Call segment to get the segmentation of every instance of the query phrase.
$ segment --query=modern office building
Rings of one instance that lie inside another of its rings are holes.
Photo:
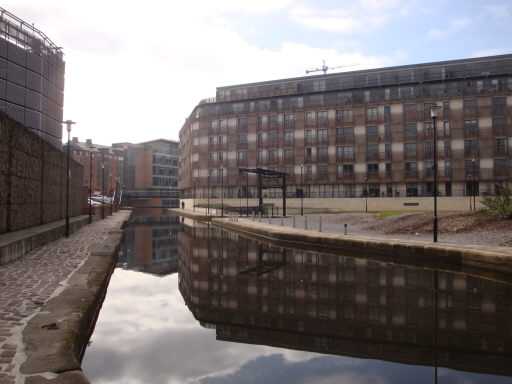
[[[61,48],[55,45],[43,32],[0,7],[0,108],[6,112],[9,116],[55,146],[61,148],[63,113],[64,81],[65,65]]]
[[[123,199],[125,204],[134,205],[169,206],[178,207],[179,203],[178,182],[178,160],[179,146],[177,141],[161,139],[136,144],[126,143],[119,143],[113,144],[113,149],[117,151],[123,151],[124,156]]]
[[[512,55],[497,56],[310,76],[217,88],[216,98],[202,100],[194,109],[180,131],[180,176],[179,187],[182,198],[200,198],[221,196],[225,198],[256,197],[257,177],[240,175],[238,168],[261,168],[287,173],[287,197],[302,196],[312,198],[377,197],[408,197],[433,196],[434,162],[436,156],[439,196],[458,196],[494,194],[501,184],[510,179],[510,154],[512,110]],[[275,179],[266,182],[265,194],[269,197],[281,197],[281,188]],[[435,121],[431,116],[431,106],[438,108]],[[437,144],[435,157],[434,136]]]
[[[113,195],[114,191],[119,190],[122,182],[123,166],[123,155],[111,147],[97,144],[93,144],[91,139],[88,139],[84,142],[79,142],[77,137],[73,137],[70,143],[70,155],[83,166],[83,186],[87,188],[91,187],[91,194],[104,194],[109,196]],[[65,153],[67,150],[67,142],[63,145]]]

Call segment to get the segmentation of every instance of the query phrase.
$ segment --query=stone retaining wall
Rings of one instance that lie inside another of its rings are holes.
[[[66,212],[66,154],[31,132],[24,126],[8,117],[5,113],[0,111],[0,233],[9,232],[47,223],[65,218]],[[83,169],[82,165],[71,159],[70,164],[69,216],[81,215],[82,207],[87,203],[87,190],[82,185]]]

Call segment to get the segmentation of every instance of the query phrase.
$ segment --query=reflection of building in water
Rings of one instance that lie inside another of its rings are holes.
[[[438,365],[457,369],[511,375],[512,341],[512,287],[483,279],[445,272],[384,263],[363,259],[280,249],[261,244],[255,241],[214,229],[182,226],[179,241],[179,286],[186,303],[198,321],[207,324],[216,324],[217,335],[219,339],[338,354],[403,362],[411,364],[434,365],[436,360]],[[434,281],[438,278],[437,307],[435,298]],[[435,318],[437,312],[437,331]]]
[[[160,275],[164,275],[176,272],[178,266],[177,262],[178,258],[177,246],[178,242],[178,216],[162,214],[161,209],[140,210],[130,222],[125,230],[125,239],[122,252],[123,256],[119,262],[126,263],[128,268]]]

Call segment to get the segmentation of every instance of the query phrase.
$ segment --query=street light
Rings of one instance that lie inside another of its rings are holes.
[[[195,211],[195,207],[196,191],[196,179],[197,178],[193,177],[193,194],[194,192],[193,201],[193,211]]]
[[[223,198],[224,194],[223,185],[223,167],[222,165],[220,169],[221,173],[221,217],[223,217],[224,206],[223,205]]]
[[[301,161],[300,165],[301,175],[301,216],[303,216],[303,199],[304,195],[303,184],[303,164]]]
[[[66,182],[67,180],[66,187],[66,210],[65,233],[65,237],[69,237],[70,228],[69,227],[69,192],[70,170],[70,139],[71,125],[76,123],[70,120],[66,120],[64,123],[66,124],[67,128],[68,137],[67,144],[67,175]]]
[[[102,162],[101,166],[102,170],[102,189],[101,187],[102,193],[102,219],[106,218],[105,217],[104,208],[104,196],[105,192],[104,187],[104,178],[105,174],[104,170],[104,166],[103,159],[104,161],[103,151],[102,154]]]
[[[93,149],[92,140],[90,144],[88,147],[90,149],[89,154],[90,159],[89,170],[89,220],[89,224],[93,223],[92,222],[92,198],[91,200],[92,194],[92,163]]]
[[[434,148],[433,146],[434,152],[434,160],[433,171],[434,177],[433,181],[434,197],[434,208],[433,229],[433,242],[437,242],[437,234],[438,230],[437,221],[437,196],[438,192],[437,181],[437,128],[436,124],[437,120],[437,111],[441,108],[435,104],[430,106],[431,114],[433,121],[433,130],[434,130],[433,134]]]
[[[473,203],[473,210],[477,211],[476,210],[476,171],[475,167],[476,163],[475,162],[475,158],[472,158],[472,167],[473,181],[472,185]]]
[[[365,211],[367,214],[368,210],[368,192],[367,177],[364,178],[365,186]]]
[[[210,202],[210,168],[208,168],[207,179],[207,213],[209,216]]]

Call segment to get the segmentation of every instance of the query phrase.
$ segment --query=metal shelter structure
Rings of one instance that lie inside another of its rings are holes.
[[[252,169],[246,168],[239,168],[238,170],[239,174],[246,174],[253,173],[257,175],[258,179],[258,211],[263,214],[263,197],[262,190],[267,187],[263,187],[263,178],[272,179],[282,178],[282,186],[283,212],[283,216],[286,216],[286,178],[287,174],[282,172],[275,171],[261,168],[256,168]]]

